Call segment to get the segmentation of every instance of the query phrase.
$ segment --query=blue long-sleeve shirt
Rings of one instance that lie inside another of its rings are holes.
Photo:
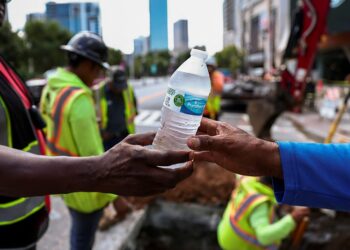
[[[284,180],[274,178],[274,189],[276,198],[279,202],[294,205],[298,205],[310,207],[326,208],[338,210],[350,211],[350,144],[327,144],[305,143],[278,142],[282,164]]]

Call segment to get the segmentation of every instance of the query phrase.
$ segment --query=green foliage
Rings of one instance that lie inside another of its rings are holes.
[[[141,78],[144,72],[143,71],[143,58],[141,56],[137,56],[134,60],[134,74],[136,78]]]
[[[120,50],[112,49],[114,48],[109,48],[108,51],[108,63],[111,65],[117,65],[121,64],[121,63],[123,59],[123,55],[121,51]]]
[[[169,71],[171,56],[170,52],[167,50],[161,50],[163,51],[151,52],[148,53],[144,56],[137,56],[134,61],[134,69],[135,77],[148,76],[158,76],[167,75]]]
[[[190,50],[186,51],[182,53],[181,53],[177,56],[175,60],[175,64],[173,66],[173,70],[171,71],[174,71],[184,62],[190,57]]]
[[[25,71],[27,62],[26,60],[26,56],[27,52],[26,50],[24,41],[19,37],[17,32],[13,32],[11,29],[11,25],[9,23],[5,23],[0,29],[0,39],[1,43],[0,50],[0,55],[4,57],[7,61],[9,63],[14,67],[15,67],[17,71],[21,72]]]
[[[225,48],[221,51],[216,53],[215,56],[218,66],[218,67],[223,68],[228,68],[234,76],[236,74],[238,69],[242,66],[243,58],[243,53],[234,46],[233,45]]]
[[[26,23],[24,30],[25,32],[25,40],[28,50],[29,65],[29,69],[36,75],[42,75],[46,71],[55,67],[64,65],[66,62],[66,54],[59,49],[61,45],[65,44],[70,40],[71,36],[70,32],[63,28],[57,23],[52,21],[30,21]]]
[[[167,75],[169,70],[170,63],[171,57],[171,55],[168,50],[163,50],[165,51],[160,51],[156,53],[155,58],[155,62],[154,62],[157,66],[158,71],[157,74],[158,75]]]

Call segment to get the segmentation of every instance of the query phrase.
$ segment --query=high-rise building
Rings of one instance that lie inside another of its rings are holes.
[[[135,39],[134,40],[134,55],[146,55],[149,50],[149,37],[143,37],[141,36]]]
[[[27,15],[26,18],[27,21],[32,21],[36,20],[38,21],[42,21],[46,20],[46,16],[45,13],[31,13]]]
[[[150,20],[150,51],[164,50],[168,49],[168,31],[167,8],[167,0],[149,0]]]
[[[81,31],[87,30],[95,33],[101,35],[100,14],[100,9],[98,3],[92,3],[88,2],[84,3],[64,3],[60,4],[53,2],[48,2],[46,5],[46,15],[47,19],[56,21],[59,23],[73,34],[75,34]]]
[[[186,20],[178,20],[178,21],[174,23],[174,51],[178,53],[184,52],[188,50],[188,21]]]
[[[235,0],[225,0],[223,4],[223,17],[224,33],[223,31],[224,38],[223,36],[224,47],[225,47],[229,45],[233,45],[234,43],[235,23],[235,15],[234,17],[235,11]]]

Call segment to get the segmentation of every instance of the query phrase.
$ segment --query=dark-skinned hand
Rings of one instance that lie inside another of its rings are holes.
[[[243,175],[258,176],[272,176],[280,178],[283,176],[281,168],[279,152],[277,144],[272,142],[262,140],[255,137],[238,128],[232,126],[226,123],[203,118],[196,136],[189,138],[187,144],[194,152],[194,161],[204,161],[213,162],[230,171],[236,173]]]

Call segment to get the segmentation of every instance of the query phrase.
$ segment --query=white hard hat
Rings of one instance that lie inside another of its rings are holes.
[[[211,65],[216,67],[217,65],[217,64],[216,60],[214,56],[210,56],[206,61],[207,66],[208,65]]]

